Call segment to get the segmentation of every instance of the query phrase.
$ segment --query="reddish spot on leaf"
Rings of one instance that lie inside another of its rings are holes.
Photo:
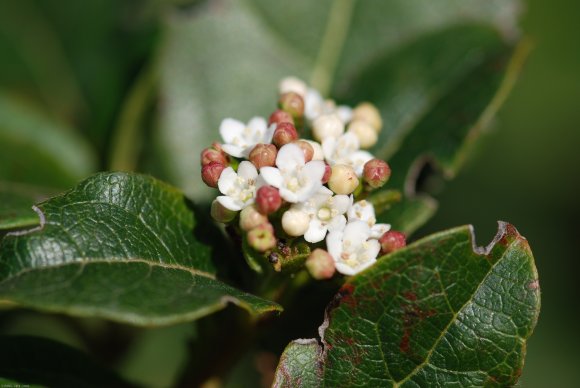
[[[539,280],[536,279],[528,284],[528,289],[533,290],[537,290],[539,287]]]
[[[339,302],[348,306],[352,308],[356,308],[357,306],[357,301],[352,295],[355,289],[354,285],[353,285],[349,283],[345,284],[339,289],[338,294],[340,298]]]

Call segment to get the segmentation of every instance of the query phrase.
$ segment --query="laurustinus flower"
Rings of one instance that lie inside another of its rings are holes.
[[[310,218],[308,214],[300,210],[294,209],[290,209],[283,213],[281,222],[283,230],[290,236],[294,237],[298,237],[304,235],[308,229],[310,222]]]
[[[259,226],[260,225],[268,222],[267,216],[261,213],[256,209],[255,205],[251,205],[244,208],[240,213],[240,217],[239,224],[241,229],[247,232]]]
[[[359,181],[353,168],[350,166],[342,164],[337,164],[333,166],[330,177],[328,181],[328,185],[331,190],[337,194],[341,194],[346,195],[353,193],[358,186],[359,185]]]
[[[374,189],[382,187],[389,179],[391,174],[391,170],[389,166],[385,161],[378,159],[373,159],[365,163],[363,170],[363,178],[367,185]]]
[[[374,207],[371,203],[365,200],[362,200],[355,203],[348,209],[347,214],[349,222],[362,221],[366,223],[371,229],[371,238],[379,239],[383,234],[390,230],[391,225],[387,224],[377,223]]]
[[[322,115],[315,119],[312,125],[312,132],[315,139],[321,142],[328,138],[334,138],[338,137],[344,133],[344,124],[337,115],[333,114],[325,114],[327,115]]]
[[[334,275],[336,269],[334,261],[331,255],[326,251],[322,249],[318,248],[311,253],[305,263],[305,265],[308,271],[313,278],[318,280],[329,279]]]
[[[247,158],[250,152],[256,144],[261,143],[265,144],[270,143],[276,126],[272,125],[268,126],[265,119],[261,117],[254,117],[249,121],[247,125],[235,119],[227,118],[221,122],[219,130],[224,143],[221,147],[229,155],[239,158],[243,157]]]
[[[311,161],[306,163],[303,152],[299,146],[295,144],[285,144],[279,151],[276,160],[276,167],[263,167],[260,171],[261,176],[266,183],[279,189],[281,197],[285,200],[292,203],[303,202],[312,196],[322,185],[322,179],[325,169],[323,161]]]
[[[285,145],[293,142],[298,139],[298,134],[296,129],[293,124],[285,122],[277,124],[276,129],[275,129],[272,141],[277,147],[281,147]]]
[[[312,145],[308,142],[304,140],[298,140],[293,143],[300,147],[304,154],[305,160],[305,162],[309,162],[309,161],[313,160],[314,153],[314,149]]]
[[[308,228],[304,234],[304,238],[307,242],[314,243],[322,241],[325,237],[328,231],[339,230],[343,229],[346,224],[346,219],[345,214],[352,203],[352,199],[346,195],[333,195],[333,192],[325,187],[321,187],[317,193],[304,202],[293,205],[292,209],[307,213],[310,219]]]
[[[281,95],[278,104],[280,109],[289,113],[295,118],[301,118],[304,114],[304,101],[301,95],[297,93],[293,92],[288,92]]]
[[[290,123],[294,125],[294,120],[291,114],[282,110],[278,109],[270,115],[268,122],[268,125],[277,124],[284,122],[286,122]]]
[[[331,231],[326,238],[327,247],[328,251],[335,261],[337,271],[346,275],[354,275],[369,267],[375,262],[381,248],[380,243],[375,239],[370,239],[371,231],[369,227],[365,222],[360,221],[356,221],[347,224],[344,230]]]
[[[247,237],[248,244],[254,249],[259,252],[266,252],[274,248],[275,248],[277,242],[276,238],[274,234],[274,229],[270,223],[265,223],[255,228],[254,228],[248,232]]]
[[[359,141],[361,148],[366,149],[370,148],[376,144],[378,139],[377,133],[373,127],[368,123],[364,121],[360,120],[355,120],[350,123],[348,127],[348,131],[356,135]]]
[[[228,223],[232,221],[236,216],[238,212],[225,208],[219,201],[215,200],[211,203],[210,214],[215,221],[222,223]]]
[[[268,185],[264,185],[257,190],[255,204],[259,212],[266,215],[276,212],[280,207],[282,203],[282,199],[278,189]]]
[[[210,187],[214,188],[218,187],[218,182],[220,177],[226,166],[218,162],[211,162],[203,166],[201,174],[203,182]]]
[[[231,167],[227,167],[222,172],[218,182],[218,188],[223,195],[216,198],[222,205],[231,210],[238,211],[253,203],[257,187],[257,183],[258,173],[256,168],[250,161],[242,161],[239,165],[237,172]]]
[[[379,240],[381,248],[382,253],[387,254],[393,252],[402,248],[406,246],[406,235],[399,231],[392,230],[385,233],[381,236]]]
[[[366,122],[370,124],[374,128],[377,133],[381,130],[383,125],[380,113],[376,107],[372,103],[366,102],[358,104],[352,112],[352,120],[361,120]]]
[[[249,155],[249,159],[254,165],[258,169],[267,166],[274,166],[277,154],[277,149],[275,145],[271,144],[263,144],[259,143],[252,150]]]
[[[296,77],[289,76],[282,79],[279,84],[279,92],[281,95],[287,93],[293,92],[299,94],[302,98],[306,95],[308,88],[305,82],[300,79]]]
[[[362,176],[364,164],[369,160],[373,159],[373,155],[366,151],[361,151],[359,141],[356,135],[350,132],[347,132],[337,138],[329,137],[323,141],[322,146],[326,161],[331,165],[338,164],[345,164],[353,167],[358,177]]]
[[[210,147],[205,149],[201,152],[200,159],[201,165],[204,166],[212,162],[216,162],[226,166],[230,163],[227,156],[223,151],[215,149],[214,147]]]

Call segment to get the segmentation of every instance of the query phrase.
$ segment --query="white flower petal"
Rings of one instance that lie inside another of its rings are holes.
[[[336,261],[335,263],[335,267],[338,272],[344,275],[352,276],[353,275],[357,273],[357,271],[353,268],[341,261]]]
[[[364,168],[364,164],[375,157],[367,151],[356,151],[351,154],[350,159],[351,164],[354,168],[358,177],[362,176]]]
[[[366,222],[359,221],[355,221],[347,224],[344,230],[344,240],[348,240],[354,242],[362,242],[367,240],[370,234],[370,228]]]
[[[337,264],[338,264],[342,251],[342,240],[344,235],[343,231],[337,231],[332,231],[327,235],[326,240],[327,250]]]
[[[251,129],[255,132],[258,132],[264,134],[267,128],[267,122],[263,117],[259,117],[258,116],[254,117],[248,122],[247,127]]]
[[[218,189],[222,194],[226,194],[234,187],[237,176],[236,172],[234,171],[232,167],[226,167],[222,172],[218,181]]]
[[[267,144],[271,143],[272,141],[273,135],[277,126],[277,124],[276,123],[272,123],[266,130],[263,139],[262,143]]]
[[[245,128],[245,124],[237,120],[231,118],[227,118],[221,121],[219,131],[222,138],[225,143],[233,143],[236,138],[240,138],[243,133]]]
[[[391,225],[389,224],[376,224],[371,227],[371,238],[379,239],[383,234],[387,232],[391,229]]]
[[[222,149],[228,154],[235,157],[240,158],[244,156],[245,152],[245,148],[230,144],[222,144]]]
[[[260,175],[264,181],[268,184],[277,188],[281,188],[283,184],[283,178],[280,170],[274,167],[262,167],[260,170]]]
[[[316,243],[322,241],[326,235],[327,231],[327,227],[323,225],[318,219],[314,219],[310,221],[309,227],[304,236],[305,240],[311,243]]]
[[[234,200],[232,197],[226,196],[219,196],[218,195],[217,200],[221,205],[230,210],[234,211],[238,211],[242,209],[242,204],[238,201]]]
[[[299,146],[295,144],[290,143],[281,147],[277,155],[276,162],[276,166],[280,169],[289,171],[305,165],[305,159],[304,154],[302,150]]]
[[[256,179],[258,175],[258,173],[256,167],[251,162],[247,161],[242,161],[239,165],[237,173],[239,177],[246,179],[244,180],[252,179]]]
[[[339,214],[343,214],[347,212],[351,207],[352,203],[352,196],[342,195],[336,195],[332,198],[332,202],[333,208],[337,210]]]
[[[310,161],[304,166],[303,171],[307,177],[315,182],[318,182],[317,189],[319,189],[322,185],[322,179],[324,175],[325,170],[325,166],[324,162],[320,161]]]
[[[343,231],[347,224],[346,217],[342,215],[334,217],[328,225],[328,229],[329,231],[333,231],[338,230]]]
[[[288,202],[292,203],[296,203],[300,202],[300,198],[297,193],[290,190],[283,186],[282,185],[279,189],[280,195],[282,198]]]

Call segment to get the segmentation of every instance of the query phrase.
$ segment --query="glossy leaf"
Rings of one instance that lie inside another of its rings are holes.
[[[8,387],[8,382],[15,384],[10,386],[34,385],[68,387],[131,387],[132,385],[124,381],[114,373],[96,362],[80,351],[66,345],[45,338],[22,336],[1,336],[0,341],[0,383],[4,378]]]
[[[374,98],[351,93],[350,89],[361,85],[355,82],[373,65],[387,59],[392,65],[373,75],[374,88],[386,88],[391,96],[397,96],[397,103],[381,106],[387,125],[386,133],[400,133],[391,117],[398,116],[406,123],[419,121],[430,101],[422,92],[432,92],[432,84],[437,84],[437,91],[449,90],[477,64],[480,56],[487,58],[490,46],[474,37],[461,40],[461,34],[454,36],[462,42],[447,50],[449,32],[445,37],[440,33],[456,25],[484,23],[507,34],[514,34],[517,1],[460,2],[451,0],[434,2],[422,0],[407,1],[369,2],[343,0],[314,2],[302,0],[289,3],[261,0],[205,2],[188,13],[175,12],[166,20],[166,46],[163,52],[161,71],[162,115],[159,135],[171,180],[196,198],[209,198],[210,192],[198,181],[191,178],[199,176],[199,151],[213,141],[219,140],[218,127],[221,119],[231,116],[245,121],[256,115],[268,116],[275,108],[276,89],[279,79],[287,75],[296,75],[310,81],[324,92],[344,100],[357,102]],[[481,113],[489,101],[471,105]],[[435,63],[435,71],[424,74],[414,70],[424,70]],[[411,50],[405,61],[399,60],[399,54]],[[417,41],[431,41],[434,46],[416,45]],[[407,74],[391,86],[393,77]],[[441,78],[441,68],[449,73]],[[498,47],[491,45],[494,54]],[[413,47],[423,51],[415,53]],[[475,49],[467,44],[475,43]]]
[[[7,235],[0,244],[0,300],[12,304],[44,310],[82,316],[95,316],[140,325],[155,325],[168,324],[195,319],[222,308],[230,301],[254,313],[281,310],[278,305],[235,289],[216,279],[212,255],[218,254],[219,240],[208,241],[208,225],[198,225],[198,219],[185,198],[178,190],[147,176],[119,173],[102,173],[85,180],[73,190],[38,205],[41,223],[39,228]]]
[[[534,328],[538,317],[540,301],[539,283],[532,254],[526,240],[509,224],[501,223],[498,235],[487,248],[476,248],[471,227],[463,227],[432,235],[380,260],[377,264],[347,281],[327,309],[324,324],[319,328],[322,344],[317,351],[313,351],[311,342],[295,341],[287,349],[278,368],[276,380],[279,386],[356,386],[360,385],[392,387],[443,386],[507,386],[515,384],[522,372],[526,343]],[[313,371],[318,378],[317,384],[295,384],[300,379],[311,378]]]

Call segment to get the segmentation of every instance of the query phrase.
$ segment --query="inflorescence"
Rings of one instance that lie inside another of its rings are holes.
[[[315,279],[331,278],[336,271],[346,275],[353,275],[372,265],[380,252],[388,253],[405,246],[405,236],[400,232],[392,231],[389,224],[377,223],[373,204],[364,199],[368,193],[385,185],[392,173],[386,161],[374,158],[367,150],[376,144],[382,125],[382,119],[376,107],[366,101],[352,108],[322,97],[320,93],[297,78],[289,77],[280,81],[278,109],[271,114],[268,121],[261,117],[254,117],[246,124],[231,118],[224,119],[218,129],[224,143],[215,143],[201,153],[202,179],[210,187],[219,189],[220,194],[212,204],[211,214],[216,221],[230,225],[241,234],[251,249],[269,259],[275,270],[282,270],[278,256],[290,250],[287,241],[300,242],[302,256],[307,251],[306,267]]]

